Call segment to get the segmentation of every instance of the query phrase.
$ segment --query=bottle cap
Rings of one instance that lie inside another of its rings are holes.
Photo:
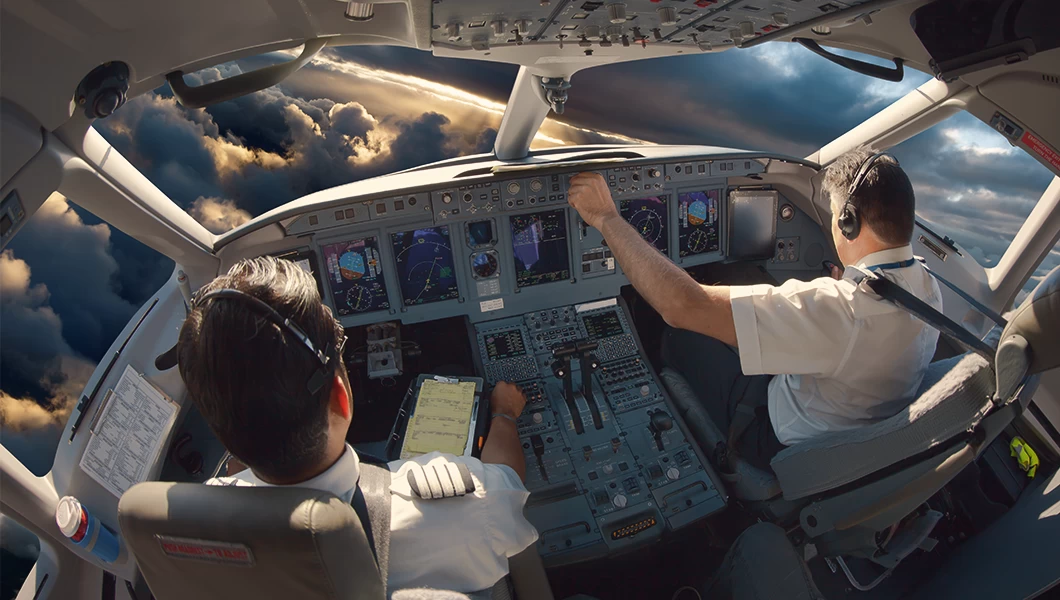
[[[79,501],[75,497],[69,496],[62,497],[57,505],[55,517],[57,525],[63,534],[69,538],[75,537],[82,522],[82,507]]]

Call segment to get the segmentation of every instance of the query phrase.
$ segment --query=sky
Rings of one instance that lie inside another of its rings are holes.
[[[223,232],[292,199],[326,188],[456,156],[490,151],[517,68],[493,63],[440,59],[418,50],[352,47],[323,50],[316,60],[278,86],[204,109],[186,110],[175,102],[167,86],[133,99],[95,128],[167,195],[213,232]],[[575,74],[565,115],[547,120],[534,143],[535,148],[569,144],[638,142],[717,145],[806,156],[928,80],[925,74],[909,70],[903,83],[886,83],[848,72],[792,44],[765,44],[749,50],[675,57],[595,68]],[[174,264],[76,206],[76,199],[53,196],[0,255],[0,434],[4,445],[38,474],[48,471],[60,430],[92,370],[131,315],[170,276]],[[915,183],[919,216],[941,233],[952,236],[986,267],[995,264],[1051,179],[1046,169],[973,117],[962,113],[892,149]],[[190,83],[211,81],[286,58],[270,54],[189,75]],[[1035,281],[1060,262],[1060,249],[1054,249],[1035,275]]]

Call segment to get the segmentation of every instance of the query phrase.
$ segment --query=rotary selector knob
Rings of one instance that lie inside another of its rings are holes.
[[[659,169],[655,168],[652,168],[648,170],[648,176],[651,178],[657,178],[661,176],[661,173]]]
[[[521,187],[519,183],[514,181],[507,184],[507,190],[509,194],[516,194],[520,192]]]
[[[642,385],[640,389],[640,394],[644,397],[648,396],[650,392],[650,387],[647,385]]]
[[[443,203],[448,204],[452,202],[453,198],[451,193],[446,192],[442,194],[442,199]]]
[[[667,478],[671,480],[677,480],[680,476],[680,472],[678,468],[674,467],[670,467],[666,472]]]
[[[535,179],[530,181],[529,187],[532,192],[540,192],[543,187],[543,185],[540,180]]]
[[[602,468],[603,472],[606,474],[610,474],[612,473],[614,469],[612,465],[610,464],[605,464]]]
[[[628,500],[625,495],[619,494],[614,497],[612,502],[615,507],[620,509],[626,507],[628,503]]]
[[[532,419],[535,424],[539,424],[543,422],[543,418],[541,413],[534,413]]]

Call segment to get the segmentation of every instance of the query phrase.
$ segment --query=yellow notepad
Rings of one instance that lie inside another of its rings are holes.
[[[415,410],[407,426],[400,458],[407,459],[434,451],[456,455],[463,455],[469,439],[476,387],[475,382],[443,382],[432,379],[425,379],[419,389]]]

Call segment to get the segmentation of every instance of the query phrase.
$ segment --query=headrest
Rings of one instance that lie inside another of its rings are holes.
[[[343,598],[350,600],[383,600],[385,590],[363,528],[353,508],[328,492],[294,487],[263,488],[212,486],[191,483],[145,482],[130,488],[119,501],[118,518],[122,534],[157,600],[193,599],[204,600],[239,598]]]
[[[1002,342],[1015,335],[1023,337],[1028,343],[1031,357],[1028,374],[1033,374],[1060,366],[1060,267],[1056,267],[1046,276],[1011,317],[1001,336]]]

